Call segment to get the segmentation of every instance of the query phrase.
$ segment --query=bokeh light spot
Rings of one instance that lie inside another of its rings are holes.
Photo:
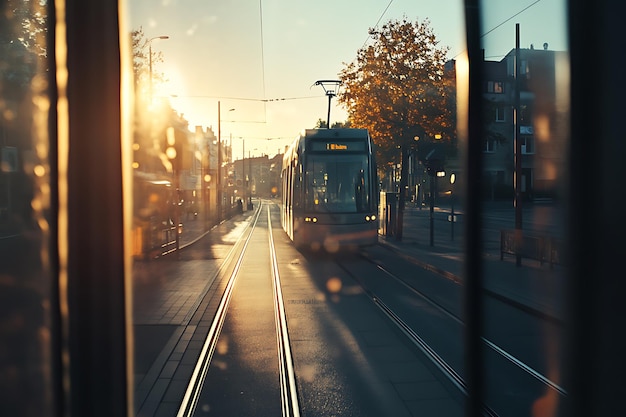
[[[335,277],[331,278],[327,281],[326,286],[327,290],[332,293],[336,293],[340,292],[342,287],[342,283],[340,279]]]

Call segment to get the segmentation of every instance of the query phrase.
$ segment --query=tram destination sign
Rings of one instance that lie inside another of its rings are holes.
[[[332,152],[353,151],[357,151],[362,152],[366,150],[366,144],[362,141],[344,141],[340,142],[334,141],[313,141],[311,144],[311,151],[328,151]]]

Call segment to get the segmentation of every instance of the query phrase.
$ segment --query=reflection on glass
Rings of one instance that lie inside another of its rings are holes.
[[[485,375],[486,403],[500,414],[507,414],[514,410],[523,410],[524,415],[554,416],[565,397],[561,360],[563,356],[565,273],[562,263],[565,209],[562,205],[567,178],[564,178],[568,151],[569,85],[568,53],[565,32],[566,10],[562,1],[536,2],[525,8],[493,1],[481,1],[483,28],[483,148],[483,190],[484,252],[490,255],[483,258],[485,290],[498,296],[499,302],[487,295],[485,299],[484,336],[488,343]],[[501,358],[507,354],[516,365],[511,367]],[[507,288],[507,293],[499,292],[500,287]]]
[[[51,298],[52,279],[48,253],[50,193],[50,176],[48,160],[47,112],[49,107],[47,73],[47,45],[45,40],[48,29],[48,23],[45,2],[10,1],[0,3],[0,273],[0,406],[2,415],[42,416],[51,414],[53,400],[51,345],[51,311],[54,302]]]

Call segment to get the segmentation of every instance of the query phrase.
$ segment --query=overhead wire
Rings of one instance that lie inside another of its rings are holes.
[[[316,96],[294,97],[278,98],[266,98],[265,71],[263,25],[263,15],[262,0],[259,0],[260,37],[261,57],[262,96],[264,98],[258,99],[253,98],[221,97],[227,99],[258,101],[263,102],[265,119],[267,118],[267,110],[266,103],[271,102],[319,98]],[[542,0],[535,0],[535,1],[507,18],[481,35],[481,38],[483,38],[520,14],[526,11],[540,2]],[[376,29],[387,13],[394,1],[395,0],[390,0],[380,15],[372,29]],[[370,39],[369,33],[360,49],[364,49]],[[460,52],[451,59],[453,59],[465,52]]]
[[[525,7],[519,11],[515,13],[480,36],[481,40],[483,38],[503,25],[517,16],[521,14],[541,1],[542,0],[535,0],[534,2]],[[383,18],[387,12],[394,0],[390,0],[378,19],[376,23],[373,27],[373,29],[376,29]],[[370,38],[369,33],[368,36],[360,49],[364,49],[366,45]],[[453,57],[454,59],[466,51],[463,51]]]
[[[533,6],[540,2],[542,0],[536,0],[536,1],[511,16],[480,36],[480,39],[484,37],[495,30],[503,25],[515,17],[519,15]]]
[[[244,97],[222,96],[200,95],[171,95],[170,98],[196,98],[201,99],[208,98],[222,100],[250,101],[263,102],[268,102],[285,101],[307,99],[319,98],[319,96],[309,96],[293,97],[271,98],[268,99],[264,98]]]
[[[524,12],[530,8],[534,6],[542,0],[537,0],[512,15],[495,26],[486,32],[481,35],[480,40],[503,25]],[[455,55],[452,59],[456,58],[466,52],[466,50],[463,51]]]
[[[390,0],[389,2],[381,14],[376,23],[373,27],[373,29],[376,29],[386,13],[393,2],[395,0]],[[369,33],[368,36],[360,49],[363,49],[369,40],[370,38]]]

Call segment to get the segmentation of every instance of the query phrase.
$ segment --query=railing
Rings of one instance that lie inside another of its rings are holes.
[[[165,222],[161,221],[156,218],[152,218],[148,220],[137,221],[133,229],[133,258],[138,259],[147,260],[154,259],[173,254],[183,247],[181,245],[181,240],[183,233],[183,225],[182,221],[177,228],[171,221]],[[242,205],[235,204],[231,206],[223,208],[223,218],[228,219],[242,213],[243,209]],[[187,214],[195,216],[190,221],[199,220],[196,211],[191,211]],[[250,200],[247,206],[247,210],[251,210],[255,207]],[[217,222],[217,219],[211,217],[210,222]]]
[[[177,250],[177,235],[178,231],[176,226],[171,226],[166,228],[161,231],[163,238],[161,245],[160,244],[159,256],[164,256]]]
[[[520,235],[520,241],[516,243],[516,230],[501,230],[500,247],[500,259],[503,260],[505,254],[512,255],[534,260],[539,261],[542,266],[545,261],[551,266],[561,263],[561,254],[563,245],[561,241],[553,237],[548,236],[524,235],[523,231],[519,231]]]
[[[153,219],[149,222],[146,222],[135,228],[133,234],[133,253],[135,258],[144,260],[153,259],[164,256],[176,251],[177,247],[177,238],[178,228],[172,224],[168,226]]]

